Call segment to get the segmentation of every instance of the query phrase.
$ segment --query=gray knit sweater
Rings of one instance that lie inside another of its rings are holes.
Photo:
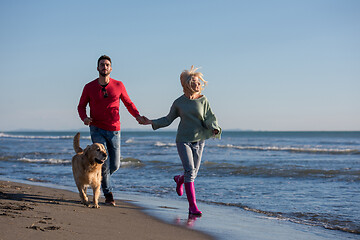
[[[154,120],[152,120],[152,127],[154,130],[165,127],[169,126],[177,117],[180,117],[180,121],[177,132],[176,142],[194,142],[207,139],[213,137],[220,138],[221,134],[221,129],[218,125],[216,117],[212,111],[209,104],[208,99],[204,96],[197,99],[189,99],[184,94],[174,101],[169,113],[167,116]],[[215,129],[219,130],[219,134],[214,136],[212,131]]]

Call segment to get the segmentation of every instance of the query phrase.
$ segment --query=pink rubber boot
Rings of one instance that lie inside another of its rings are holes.
[[[189,204],[189,214],[198,215],[202,215],[202,212],[197,208],[196,201],[195,191],[194,182],[187,182],[189,183],[185,183],[185,189],[187,197]]]
[[[179,196],[182,196],[183,194],[183,187],[184,179],[184,175],[176,175],[178,176],[174,176],[174,180],[177,184],[176,191]]]

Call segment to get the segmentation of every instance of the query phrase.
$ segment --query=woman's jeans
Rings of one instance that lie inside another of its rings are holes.
[[[184,170],[184,181],[185,183],[190,182],[194,182],[200,167],[202,154],[203,150],[204,149],[205,141],[201,141],[197,142],[178,142],[176,143],[179,156],[182,162],[182,163]]]
[[[94,126],[90,126],[90,132],[91,138],[93,143],[99,143],[103,144],[106,148],[108,153],[108,158],[105,162],[102,167],[102,182],[101,184],[104,195],[110,193],[112,189],[110,181],[110,177],[113,173],[119,169],[120,165],[120,131],[110,131],[104,130]]]

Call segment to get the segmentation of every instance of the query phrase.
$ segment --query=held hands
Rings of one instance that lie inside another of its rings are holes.
[[[152,124],[151,119],[150,121],[147,117],[143,116],[140,116],[140,115],[136,117],[136,121],[137,120],[139,124],[143,125],[147,125]],[[93,119],[88,117],[83,120],[83,121],[85,125],[90,125],[90,123],[91,123]]]
[[[151,119],[150,121],[147,117],[143,116],[140,116],[140,115],[136,117],[136,121],[137,120],[139,124],[143,125],[147,125],[152,124]]]

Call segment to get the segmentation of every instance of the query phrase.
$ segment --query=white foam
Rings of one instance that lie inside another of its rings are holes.
[[[128,144],[130,143],[134,143],[135,142],[134,138],[131,138],[127,140],[124,142]]]
[[[54,136],[46,135],[42,136],[36,135],[37,136],[27,135],[22,135],[8,134],[0,132],[0,138],[9,138],[26,139],[71,139],[75,136],[70,135],[66,135],[62,136],[58,135],[59,136]],[[89,136],[84,136],[80,138],[83,139],[91,139],[91,137]]]
[[[174,147],[177,145],[174,143],[165,143],[157,141],[154,145],[158,147]]]
[[[37,163],[54,164],[66,164],[71,163],[71,160],[57,159],[49,158],[51,159],[31,159],[23,157],[23,158],[18,159],[19,161],[31,163]]]
[[[358,154],[360,150],[356,149],[343,149],[313,148],[292,147],[287,147],[267,146],[263,147],[259,146],[235,146],[231,144],[226,144],[228,145],[217,145],[218,147],[223,148],[231,148],[241,150],[245,150],[266,151],[286,151],[290,152],[307,153],[311,153],[318,154],[316,153],[331,154]]]

